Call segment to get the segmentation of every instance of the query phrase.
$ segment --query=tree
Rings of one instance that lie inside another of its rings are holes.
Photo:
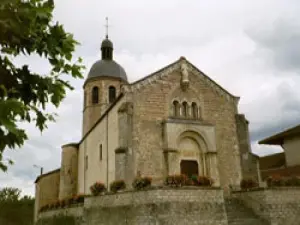
[[[53,0],[1,0],[0,3],[0,170],[7,170],[7,164],[3,159],[3,152],[8,148],[12,149],[16,147],[21,147],[28,138],[25,130],[20,127],[20,123],[27,122],[34,122],[37,128],[42,131],[46,128],[49,121],[55,121],[56,114],[46,112],[46,106],[51,105],[58,107],[61,102],[65,97],[67,89],[72,90],[73,88],[66,79],[62,79],[62,74],[67,74],[74,78],[82,78],[82,72],[83,67],[81,58],[75,61],[72,58],[75,48],[79,43],[73,39],[73,35],[65,31],[61,24],[52,22],[52,15],[54,8],[54,4]],[[49,74],[38,74],[31,71],[29,65],[24,65],[18,68],[13,62],[13,58],[22,55],[28,56],[37,55],[47,60],[51,67]]]
[[[15,225],[26,225],[33,224],[34,201],[34,200],[35,199],[30,196],[26,196],[21,197],[21,190],[17,188],[7,187],[8,188],[4,188],[0,189],[0,224]]]

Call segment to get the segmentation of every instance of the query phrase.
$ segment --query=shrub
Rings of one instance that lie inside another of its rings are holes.
[[[116,192],[120,190],[124,190],[126,187],[125,181],[123,180],[117,180],[113,182],[110,184],[110,189],[112,192]]]
[[[199,186],[212,186],[213,182],[211,178],[204,176],[199,176],[193,177],[193,175],[191,179],[193,180],[194,185]]]
[[[242,179],[240,185],[242,190],[243,189],[249,189],[253,188],[258,187],[258,185],[257,181],[251,178],[247,178],[249,179]]]
[[[285,186],[285,183],[283,177],[282,177],[278,175],[272,175],[274,176],[269,176],[266,180],[268,187],[276,187]]]
[[[139,177],[135,178],[132,184],[133,188],[137,190],[140,190],[151,186],[152,180],[152,178],[150,177]]]
[[[73,196],[72,201],[73,199],[73,203],[77,204],[78,203],[83,203],[84,201],[84,195],[82,194],[77,195]]]
[[[168,175],[165,181],[165,184],[169,186],[173,186],[177,187],[186,185],[188,183],[188,179],[186,175],[181,174],[179,175]]]
[[[105,190],[106,192],[106,188],[104,184],[100,182],[97,182],[93,184],[90,188],[91,191],[94,196],[96,196],[104,192]]]
[[[284,184],[285,182],[285,186],[300,186],[300,178],[295,176],[291,177],[289,177],[285,180]]]
[[[269,176],[266,180],[268,187],[274,187],[291,186],[300,186],[300,178],[295,176],[289,177],[283,177],[276,175],[272,175],[274,176]]]

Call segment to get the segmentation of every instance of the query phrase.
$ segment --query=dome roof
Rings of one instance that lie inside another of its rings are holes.
[[[89,72],[87,79],[98,77],[109,77],[118,78],[123,80],[127,82],[127,76],[125,71],[122,66],[121,66],[113,60],[107,60],[101,59],[103,60],[99,60],[94,63]]]
[[[107,38],[103,40],[101,45],[101,49],[104,48],[113,48],[113,43]]]

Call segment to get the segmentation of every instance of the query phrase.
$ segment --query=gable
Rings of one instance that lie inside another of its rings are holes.
[[[125,92],[132,92],[137,91],[147,85],[150,85],[157,82],[162,78],[174,72],[175,71],[179,71],[184,75],[183,73],[187,72],[187,74],[193,74],[197,76],[209,87],[216,93],[220,96],[221,96],[227,100],[236,103],[234,104],[238,104],[239,98],[240,97],[235,96],[230,93],[225,89],[214,81],[201,71],[195,66],[183,57],[180,58],[180,59],[171,64],[170,64],[163,68],[133,83],[126,85],[123,86],[122,91]],[[184,67],[186,71],[182,71],[182,67]]]

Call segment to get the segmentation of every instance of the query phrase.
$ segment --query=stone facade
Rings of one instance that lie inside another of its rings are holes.
[[[153,177],[153,185],[162,185],[166,176],[175,174],[188,173],[211,177],[214,181],[214,186],[226,188],[231,185],[239,185],[243,176],[241,158],[241,154],[250,151],[249,142],[241,139],[248,139],[248,126],[240,127],[240,120],[236,119],[238,115],[238,104],[239,98],[232,95],[213,81],[185,59],[182,56],[179,60],[144,78],[131,84],[126,83],[125,81],[102,76],[97,78],[89,79],[84,86],[83,134],[81,140],[77,143],[67,144],[62,147],[62,159],[60,175],[60,184],[54,188],[59,190],[58,198],[62,199],[77,194],[90,194],[90,186],[97,181],[101,181],[108,187],[111,182],[117,179],[123,179],[129,187],[135,177],[139,174]],[[112,85],[115,89],[115,97],[113,101],[109,100],[109,90]],[[96,86],[97,93],[92,92]],[[93,103],[95,95],[97,100]],[[242,137],[237,134],[242,133]]]

